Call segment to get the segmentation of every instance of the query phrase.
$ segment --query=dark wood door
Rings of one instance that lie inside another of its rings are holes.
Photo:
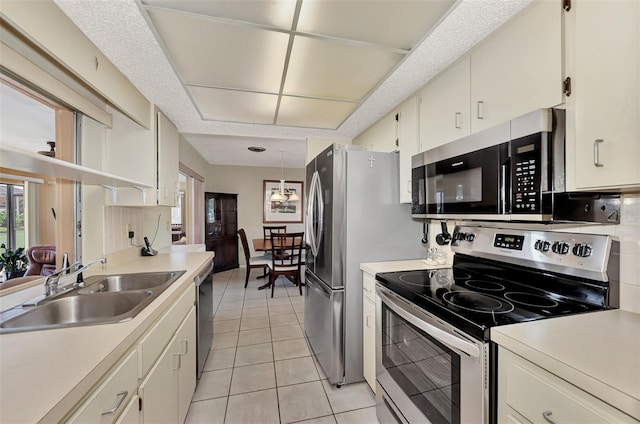
[[[237,223],[237,194],[219,193],[205,192],[205,238],[206,250],[215,252],[214,265],[214,272],[218,272],[239,267],[238,252]]]

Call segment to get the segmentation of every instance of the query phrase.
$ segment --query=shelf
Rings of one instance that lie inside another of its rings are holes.
[[[137,188],[143,192],[147,189],[151,189],[155,187],[146,183],[128,179],[82,166],[41,155],[10,146],[0,145],[0,167],[46,176],[50,176],[80,182],[84,184],[103,186],[113,190],[117,188],[130,187]]]

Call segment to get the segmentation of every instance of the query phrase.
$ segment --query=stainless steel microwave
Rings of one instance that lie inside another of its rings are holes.
[[[421,153],[412,157],[412,216],[418,218],[549,222],[554,221],[570,221],[619,223],[620,196],[616,193],[569,193],[565,191],[565,111],[558,109],[540,109],[497,126]]]

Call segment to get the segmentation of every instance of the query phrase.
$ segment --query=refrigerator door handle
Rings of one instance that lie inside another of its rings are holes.
[[[330,297],[331,295],[331,291],[326,288],[325,286],[310,279],[310,284],[308,284],[309,289],[310,289],[317,292],[317,293],[321,294],[326,297]]]
[[[309,194],[307,201],[306,226],[306,231],[308,235],[308,238],[312,253],[314,257],[317,256],[316,242],[315,235],[313,231],[313,226],[315,218],[315,206],[314,208],[316,186],[315,182],[318,177],[317,171],[315,171],[312,177]]]
[[[322,192],[322,187],[319,176],[316,179],[316,193],[318,205],[318,222],[317,235],[315,236],[316,242],[316,257],[321,245],[324,227],[324,202]]]

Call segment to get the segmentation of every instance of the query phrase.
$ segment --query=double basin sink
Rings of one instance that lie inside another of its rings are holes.
[[[85,279],[83,287],[70,289],[43,300],[35,307],[20,306],[1,314],[5,317],[0,317],[0,334],[5,333],[30,331],[121,322],[132,319],[182,275],[186,271],[173,271],[169,272],[155,272],[92,276]]]

